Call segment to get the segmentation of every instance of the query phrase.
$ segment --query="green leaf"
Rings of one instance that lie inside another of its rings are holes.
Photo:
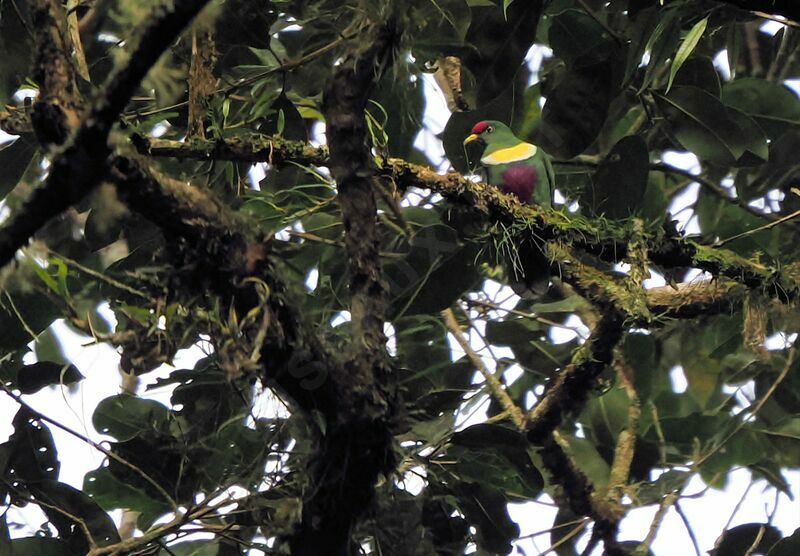
[[[670,6],[665,9],[661,7],[657,12],[658,22],[653,32],[645,45],[644,52],[649,51],[650,57],[639,90],[639,94],[647,89],[664,64],[672,55],[680,40],[681,18],[681,10]],[[634,59],[633,62],[638,65],[640,59]]]
[[[705,408],[718,389],[720,382],[721,365],[709,357],[696,354],[685,362],[684,367],[684,371],[688,384],[688,392],[697,402],[701,407]]]
[[[672,62],[666,92],[669,92],[672,86],[674,78],[678,71],[694,50],[705,32],[708,22],[708,17],[706,17],[696,23],[688,33],[681,44]]]
[[[661,418],[660,422],[663,434],[668,443],[676,450],[684,454],[690,454],[694,448],[695,438],[704,444],[717,436],[728,419],[720,415],[708,416],[697,413],[692,413],[686,416]],[[651,430],[647,435],[655,435],[655,431]],[[659,407],[659,415],[661,415],[661,407]]]
[[[563,12],[552,18],[549,30],[549,45],[553,50],[554,56],[562,59],[569,65],[580,57],[596,48],[607,40],[604,36],[604,30],[598,22],[582,10],[571,9]]]
[[[596,487],[600,488],[608,482],[610,467],[600,454],[595,446],[588,439],[569,436],[567,439],[573,461],[593,483]]]
[[[174,544],[169,545],[169,551],[175,556],[218,556],[221,548],[218,542],[214,540],[203,540],[199,541],[191,541]]]
[[[155,431],[162,431],[168,428],[170,417],[170,410],[162,404],[153,400],[149,400],[127,394],[120,394],[102,400],[96,408],[92,418],[93,425],[98,432],[111,436],[120,441],[126,441],[140,434]]]
[[[547,329],[540,323],[537,320],[525,318],[515,318],[504,320],[491,320],[487,322],[486,331],[486,338],[490,343],[500,346],[511,346],[517,344],[524,343],[542,337]]]
[[[743,467],[759,463],[773,447],[767,440],[765,435],[746,426],[729,438],[727,430],[723,431],[722,438],[726,440],[723,446],[719,449],[704,462],[701,469],[704,476],[712,476],[718,473],[727,474],[732,468]]]
[[[11,552],[5,556],[40,556],[44,555],[51,556],[73,556],[74,552],[70,548],[69,544],[59,539],[43,537],[28,537],[13,539],[10,545]]]
[[[455,471],[462,479],[490,484],[502,490],[507,496],[532,500],[538,496],[544,485],[544,480],[532,462],[526,450],[527,444],[523,435],[517,431],[500,425],[483,423],[471,426],[454,434],[451,439],[453,446],[448,449],[448,457],[456,460]]]
[[[269,135],[279,135],[290,140],[307,141],[308,137],[305,122],[294,104],[284,92],[274,100],[270,106],[270,114],[260,122],[259,131]]]
[[[124,508],[142,513],[139,519],[140,528],[144,530],[151,525],[152,521],[171,510],[171,506],[164,500],[149,496],[146,492],[116,478],[110,471],[109,467],[101,467],[87,473],[84,478],[83,491],[88,495],[101,507],[106,511]]]
[[[473,262],[477,255],[477,247],[473,244],[461,245],[455,232],[451,227],[440,223],[419,228],[411,238],[408,245],[410,249],[405,257],[386,266],[385,274],[389,283],[392,306],[390,314],[397,315],[430,314],[446,309],[480,278]]]
[[[605,447],[615,446],[618,435],[628,424],[628,409],[630,401],[624,389],[618,385],[611,388],[602,395],[590,400],[587,404],[584,413],[589,430],[589,436],[602,454]]]
[[[629,136],[623,138],[613,147],[596,172],[589,196],[589,205],[593,213],[597,215],[603,214],[607,217],[613,219],[627,218],[637,213],[641,207],[648,184],[649,166],[649,154],[647,144],[641,136]]]
[[[414,144],[419,132],[425,106],[424,88],[420,80],[411,81],[411,76],[406,74],[400,75],[389,73],[382,78],[376,86],[371,98],[382,107],[390,107],[386,115],[384,130],[388,138],[388,151],[391,156],[404,158],[408,159],[418,155],[419,151],[415,149]],[[397,86],[398,80],[406,80],[407,84],[401,88]]]
[[[541,315],[546,315],[569,313],[573,313],[579,310],[588,308],[589,307],[585,299],[578,295],[572,295],[558,301],[537,303],[530,305],[529,311]]]
[[[5,1],[0,3],[0,50],[3,54],[0,64],[0,107],[10,102],[13,95],[28,73],[32,55],[35,50],[33,46],[33,35],[25,25],[30,23],[27,16],[28,2],[18,2]]]
[[[510,86],[535,38],[537,24],[539,19],[541,6],[541,2],[515,2],[508,6],[505,15],[503,8],[499,5],[472,8],[472,19],[465,42],[470,47],[463,57],[464,65],[474,76],[476,104],[479,108],[484,106]]]
[[[6,474],[13,469],[14,480],[21,481],[25,486],[29,483],[36,483],[57,478],[59,474],[60,464],[55,444],[49,428],[34,414],[22,405],[13,419],[14,432],[5,445],[10,448],[10,457],[7,464],[7,468],[3,469]],[[5,475],[7,480],[11,475]]]
[[[0,288],[0,339],[0,351],[12,352],[23,347],[49,326],[60,314],[59,307],[52,301],[48,295],[32,288],[30,283],[38,281],[31,273],[29,269],[16,271],[7,278],[4,284],[4,288]]]
[[[617,93],[617,76],[614,69],[614,55],[600,56],[596,53],[591,53],[578,60],[568,69],[552,91],[547,94],[547,99],[543,108],[540,122],[533,136],[533,142],[553,156],[567,159],[582,153],[592,144],[604,126],[611,102]]]
[[[81,381],[84,377],[75,365],[64,365],[50,361],[40,361],[30,365],[26,365],[17,371],[17,376],[16,385],[23,394],[32,394],[47,386],[54,386],[58,384],[69,386]]]
[[[715,544],[713,556],[740,556],[749,552],[753,554],[766,554],[782,537],[780,531],[772,525],[765,523],[750,523],[740,525],[724,531]]]
[[[724,166],[744,165],[768,159],[768,148],[766,138],[757,125],[749,116],[737,110],[725,107],[722,102],[704,90],[689,86],[676,87],[666,96],[653,92],[656,102],[670,125],[671,131],[682,146],[696,154],[700,158]]]
[[[452,440],[453,444],[470,448],[495,447],[511,447],[523,445],[524,436],[518,431],[501,425],[485,423],[481,423],[469,427],[452,435]]]
[[[63,517],[67,514],[79,518],[88,531],[97,546],[106,546],[120,541],[118,532],[113,520],[86,494],[64,483],[53,481],[42,481],[28,486],[37,501],[44,502],[50,506],[64,510]],[[62,537],[77,534],[83,536],[84,530],[70,517],[66,517],[74,531],[70,528],[65,531],[62,526],[58,528]],[[43,510],[47,511],[43,505]]]
[[[794,556],[800,553],[800,528],[797,528],[791,536],[783,538],[774,545],[767,554],[767,556]]]
[[[459,446],[451,446],[447,452],[447,458],[455,461],[455,465],[447,465],[448,471],[456,475],[460,480],[474,482],[496,489],[511,500],[534,500],[541,493],[544,483],[542,476],[533,464],[524,449],[525,444],[521,443],[515,447],[506,447],[502,449],[487,447],[466,448]]]
[[[719,98],[721,94],[721,87],[720,76],[715,67],[712,59],[706,56],[693,56],[688,59],[677,73],[673,81],[673,85],[688,86],[692,86],[700,88]]]
[[[464,40],[471,21],[471,11],[468,3],[463,0],[425,0],[416,4],[409,10],[411,23],[404,32],[404,36],[411,37],[410,44],[415,57],[427,60],[434,60],[439,58],[443,55],[449,55],[464,47]],[[399,89],[397,94],[403,94]]]
[[[759,125],[774,140],[787,130],[800,125],[800,100],[794,92],[782,84],[752,77],[748,77],[729,82],[725,86],[722,91],[722,101],[728,106],[735,108],[753,118]]]
[[[731,237],[746,231],[753,230],[763,225],[765,221],[745,210],[713,195],[702,192],[696,206],[696,210],[702,229],[707,230],[722,239]],[[774,257],[779,255],[778,251],[780,230],[774,229],[767,229],[731,242],[725,247],[742,256],[750,256],[758,252]]]
[[[680,489],[687,484],[692,475],[692,472],[671,469],[661,474],[655,481],[642,483],[637,487],[635,501],[638,507],[646,506],[657,503],[666,495]]]
[[[479,546],[492,553],[507,554],[511,551],[511,541],[519,536],[519,526],[512,521],[508,513],[505,497],[498,490],[479,483],[465,482],[459,482],[451,487],[452,491],[456,498],[456,503],[466,518],[477,530],[476,540]]]
[[[626,360],[633,369],[635,389],[642,400],[650,399],[653,392],[656,372],[658,368],[659,355],[658,351],[660,347],[655,338],[651,335],[630,333],[626,336],[622,344]]]
[[[6,196],[10,191],[14,189],[33,162],[39,158],[35,156],[38,151],[38,145],[33,136],[26,134],[5,143],[0,144],[0,166],[3,170],[0,174],[0,199]]]

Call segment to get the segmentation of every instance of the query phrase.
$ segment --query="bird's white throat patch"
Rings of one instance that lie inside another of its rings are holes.
[[[486,165],[492,165],[503,164],[525,160],[535,155],[537,151],[537,147],[529,143],[522,142],[514,146],[497,150],[485,155],[481,158],[481,162]]]

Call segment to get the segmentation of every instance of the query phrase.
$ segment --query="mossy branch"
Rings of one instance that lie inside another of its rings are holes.
[[[614,222],[601,218],[592,219],[556,210],[521,205],[514,199],[485,184],[473,182],[454,172],[440,174],[430,168],[398,159],[389,159],[380,162],[379,171],[386,179],[392,180],[401,191],[411,188],[428,189],[441,195],[457,209],[467,211],[486,219],[503,222],[520,240],[534,238],[538,241],[555,241],[581,250],[607,262],[618,262],[630,256],[630,245],[638,245],[638,252],[646,252],[649,262],[663,268],[698,268],[718,277],[726,278],[785,302],[790,302],[800,296],[800,265],[791,265],[780,268],[745,258],[727,249],[706,245],[663,229],[641,229],[628,221]],[[302,165],[327,166],[330,162],[325,148],[258,134],[218,141],[198,141],[182,142],[138,137],[133,139],[140,152],[153,156],[167,156],[181,159],[218,160],[232,160],[269,163],[279,167],[291,161]]]
[[[622,313],[612,307],[608,307],[585,344],[576,350],[569,366],[559,373],[542,398],[534,407],[527,420],[527,439],[535,445],[540,445],[562,422],[566,415],[580,413],[597,378],[606,366],[612,361],[614,348],[622,337],[624,320]]]
[[[173,0],[157,8],[145,26],[136,45],[132,48],[128,62],[110,75],[102,91],[67,142],[65,148],[53,159],[47,180],[33,191],[17,211],[13,213],[0,229],[0,268],[12,260],[16,252],[48,221],[84,197],[100,183],[108,171],[107,159],[112,151],[107,143],[110,131],[120,113],[146,74],[185,26],[206,4],[208,0]],[[66,137],[71,130],[66,126],[57,130],[59,134],[47,134],[56,137]]]

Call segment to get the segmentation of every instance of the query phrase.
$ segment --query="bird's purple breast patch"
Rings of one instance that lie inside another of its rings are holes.
[[[513,165],[502,173],[503,185],[503,192],[510,193],[518,197],[522,203],[528,203],[535,189],[538,177],[536,170],[533,166],[525,165]]]

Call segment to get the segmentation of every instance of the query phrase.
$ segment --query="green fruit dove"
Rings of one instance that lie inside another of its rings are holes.
[[[471,133],[464,141],[465,150],[470,145],[476,145],[481,167],[485,173],[487,183],[499,188],[505,193],[515,195],[522,203],[551,207],[554,187],[554,177],[552,167],[548,157],[541,149],[516,137],[508,126],[498,121],[488,120],[476,123],[473,127]],[[549,261],[538,246],[534,244],[517,246],[519,259],[510,273],[513,276],[520,274],[517,267],[521,267],[522,281],[512,281],[511,286],[515,292],[524,297],[545,292],[549,284]]]

